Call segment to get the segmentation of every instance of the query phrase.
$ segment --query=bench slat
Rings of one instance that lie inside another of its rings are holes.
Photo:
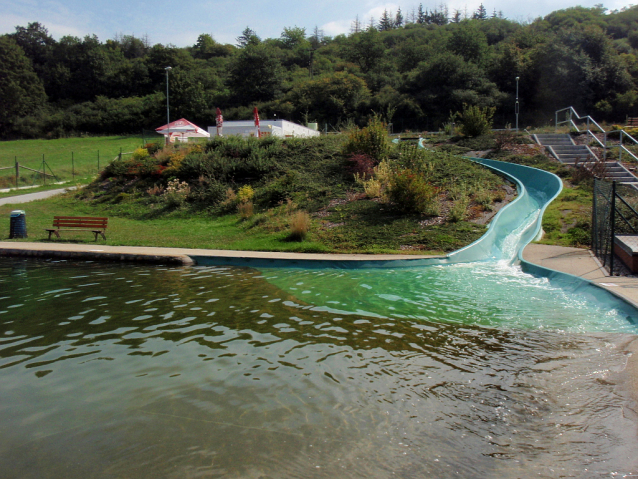
[[[53,226],[68,227],[105,227],[107,226],[106,222],[93,222],[83,221],[85,222],[66,220],[68,221],[54,221]]]

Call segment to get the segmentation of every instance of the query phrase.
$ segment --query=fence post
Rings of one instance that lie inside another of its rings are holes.
[[[119,159],[121,162],[122,158],[122,148],[120,148]]]
[[[620,162],[622,158],[622,142],[624,130],[620,130],[620,135],[619,152],[619,157],[618,161]]]
[[[605,130],[604,135],[604,147],[603,160],[606,161],[607,159],[607,133]]]
[[[19,164],[17,161],[17,156],[14,157],[14,158],[16,173],[16,188],[18,188],[19,176]]]
[[[43,184],[45,187],[46,183],[46,179],[45,162],[45,156],[43,153],[42,157],[43,179]]]
[[[97,171],[99,174],[100,170],[100,153],[98,149],[97,154]]]
[[[75,173],[74,172],[74,152],[72,152],[72,179],[74,180]]]
[[[611,242],[610,245],[610,276],[613,276],[614,260],[615,233],[615,216],[616,210],[615,206],[616,192],[616,183],[615,179],[612,183],[611,205],[610,212],[610,222],[611,220],[610,229]]]

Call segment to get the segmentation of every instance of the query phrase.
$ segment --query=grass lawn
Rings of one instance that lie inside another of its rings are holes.
[[[19,209],[25,210],[29,237],[25,239],[16,239],[10,241],[26,241],[47,242],[48,233],[43,229],[51,227],[54,215],[85,216],[109,216],[109,225],[106,232],[107,240],[98,239],[97,244],[140,246],[150,246],[215,249],[312,252],[325,252],[328,248],[309,239],[303,242],[294,242],[286,241],[287,231],[277,234],[256,228],[250,228],[234,214],[216,218],[202,214],[187,217],[169,216],[145,220],[114,216],[108,208],[90,206],[73,198],[73,192],[53,198],[22,204],[0,206],[0,217],[5,220],[0,222],[0,240],[8,240],[10,225],[9,215],[12,210]],[[50,241],[65,242],[93,243],[93,235],[89,232],[69,232],[61,233],[62,239]]]
[[[61,180],[71,180],[75,169],[75,179],[93,178],[98,172],[98,153],[100,171],[121,152],[126,153],[142,146],[144,139],[140,136],[110,136],[104,137],[70,138],[50,140],[28,140],[6,141],[0,142],[0,168],[14,166],[16,160],[23,166],[41,171],[43,156],[51,171],[47,169],[46,173],[52,173]],[[29,170],[20,169],[20,186],[42,183],[42,176]],[[7,170],[0,170],[0,188],[15,187],[15,168]],[[160,135],[152,138],[146,138],[146,142],[162,140]],[[47,183],[54,180],[47,178]]]

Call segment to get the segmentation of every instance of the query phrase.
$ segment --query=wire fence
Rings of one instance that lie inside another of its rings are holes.
[[[15,147],[18,151],[7,154],[7,150],[11,151],[13,145],[9,145],[0,152],[0,188],[9,188],[25,186],[45,185],[54,181],[72,181],[79,178],[88,178],[95,177],[112,161],[117,158],[125,158],[133,153],[134,149],[151,144],[164,144],[164,137],[159,135],[155,131],[145,130],[136,136],[104,140],[98,137],[88,138],[86,143],[79,139],[70,139],[52,140],[51,148],[45,147],[38,152],[34,147],[30,152],[23,146]],[[95,150],[90,147],[91,142],[97,142]]]
[[[608,181],[596,178],[594,182],[594,189],[592,215],[592,250],[603,266],[611,275],[619,274],[624,268],[614,253],[615,235],[627,234],[638,235],[638,190],[631,185],[624,184],[613,181]]]

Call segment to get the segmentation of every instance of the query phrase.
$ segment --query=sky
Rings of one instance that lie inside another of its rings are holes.
[[[183,47],[194,45],[200,34],[209,34],[220,43],[236,43],[236,39],[248,26],[262,38],[279,38],[284,27],[303,27],[309,35],[316,27],[328,36],[349,33],[352,23],[357,17],[362,24],[368,24],[372,17],[377,23],[384,10],[394,13],[399,7],[405,17],[422,2],[424,9],[434,10],[445,4],[451,13],[456,10],[471,15],[482,2],[490,15],[495,9],[509,19],[520,22],[528,22],[556,10],[577,6],[594,7],[601,0],[578,1],[570,0],[539,0],[531,2],[504,0],[451,0],[447,2],[432,0],[404,0],[393,2],[366,0],[281,0],[274,2],[259,0],[191,0],[187,2],[160,0],[151,1],[127,0],[0,0],[0,34],[13,33],[16,26],[26,26],[32,22],[40,22],[56,40],[67,35],[79,37],[95,34],[102,42],[120,35],[133,35],[137,37],[146,37],[151,44],[158,43]],[[609,11],[632,5],[623,0],[612,0],[603,4]]]

